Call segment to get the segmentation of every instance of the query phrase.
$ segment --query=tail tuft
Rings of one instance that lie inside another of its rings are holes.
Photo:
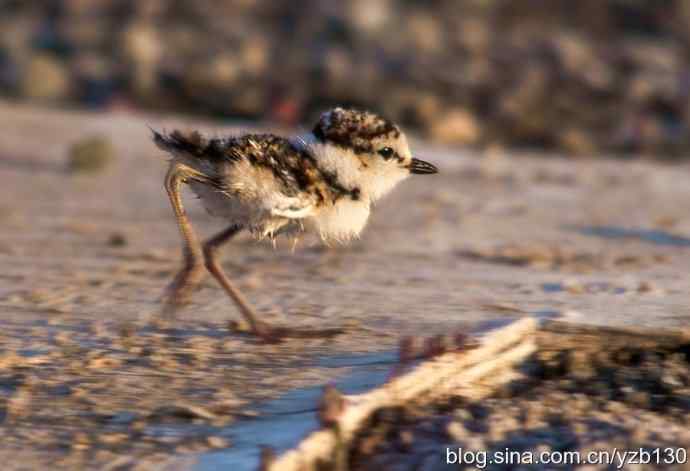
[[[184,152],[199,157],[204,155],[208,147],[208,143],[199,132],[195,131],[185,135],[177,129],[169,134],[162,133],[152,129],[153,139],[156,145],[161,149],[170,152]]]
[[[185,134],[180,131],[176,130],[168,134],[159,132],[151,128],[154,143],[162,150],[173,153],[182,153],[206,160],[213,161],[234,159],[228,151],[228,144],[226,140],[217,138],[207,139],[197,131]]]

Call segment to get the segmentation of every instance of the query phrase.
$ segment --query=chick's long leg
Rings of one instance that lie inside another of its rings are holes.
[[[189,176],[184,167],[178,164],[171,164],[165,179],[165,188],[169,197],[183,241],[183,266],[167,288],[164,302],[163,315],[167,317],[171,317],[179,306],[186,303],[205,275],[201,245],[186,215],[180,195],[180,187]]]
[[[244,318],[248,322],[253,333],[263,338],[268,339],[271,335],[271,330],[268,325],[258,320],[255,311],[237,288],[232,283],[225,274],[218,261],[218,252],[220,247],[228,241],[242,229],[242,226],[236,225],[231,225],[210,239],[204,244],[203,249],[205,265],[208,270],[219,283],[230,297],[236,304]]]
[[[218,261],[218,249],[243,228],[237,225],[232,225],[208,240],[203,247],[206,268],[210,272],[236,304],[245,319],[249,324],[253,333],[265,341],[271,343],[278,342],[287,337],[304,338],[328,338],[343,332],[343,328],[333,328],[301,330],[288,327],[275,327],[259,320],[254,310],[241,293],[231,282],[224,273]]]

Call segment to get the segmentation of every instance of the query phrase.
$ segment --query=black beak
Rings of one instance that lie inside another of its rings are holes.
[[[422,160],[416,158],[412,158],[412,161],[409,167],[410,172],[414,174],[433,174],[438,173],[438,169],[433,165],[429,163]]]

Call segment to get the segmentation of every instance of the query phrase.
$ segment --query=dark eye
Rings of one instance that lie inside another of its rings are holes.
[[[386,161],[394,156],[395,152],[392,148],[388,147],[381,148],[383,149],[378,150],[378,152]]]

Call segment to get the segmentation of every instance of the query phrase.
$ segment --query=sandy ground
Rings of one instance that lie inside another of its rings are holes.
[[[292,254],[287,240],[276,248],[241,237],[225,250],[225,267],[269,322],[316,327],[346,326],[346,333],[331,340],[289,340],[279,345],[263,345],[227,329],[227,322],[239,315],[210,278],[180,315],[176,328],[163,331],[147,327],[148,320],[159,311],[158,298],[179,264],[179,236],[162,186],[165,158],[152,144],[147,126],[192,128],[225,133],[237,129],[215,123],[129,114],[96,114],[54,111],[0,103],[0,345],[0,412],[3,441],[0,454],[16,470],[29,457],[67,467],[88,464],[96,468],[133,456],[147,464],[173,455],[232,445],[219,431],[226,424],[251,413],[252,403],[297,387],[322,384],[348,369],[319,367],[318,358],[324,355],[392,349],[402,335],[428,335],[458,331],[488,320],[555,311],[566,319],[595,324],[677,327],[689,325],[690,209],[690,165],[608,160],[568,160],[552,157],[505,154],[498,150],[479,155],[467,151],[433,148],[415,141],[413,149],[442,169],[438,176],[411,178],[377,207],[362,239],[348,247],[324,248],[308,239]],[[67,171],[67,151],[74,142],[95,135],[106,135],[115,145],[115,160],[100,173],[77,174]],[[189,194],[185,202],[200,232],[207,236],[221,228]],[[168,419],[198,422],[199,428],[170,435],[151,431],[153,426]]]

